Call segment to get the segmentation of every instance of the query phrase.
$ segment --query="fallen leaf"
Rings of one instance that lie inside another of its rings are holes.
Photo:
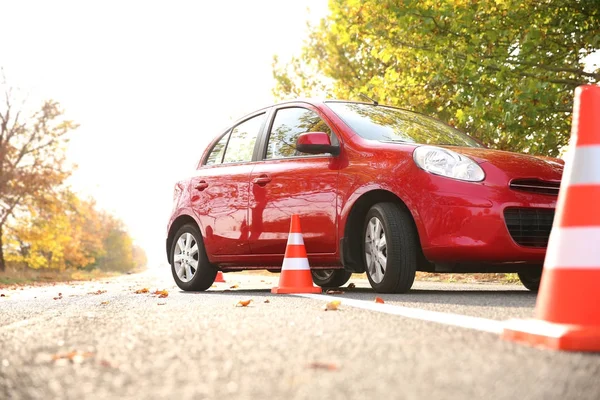
[[[247,307],[250,303],[251,301],[252,303],[252,299],[248,300],[243,300],[245,301],[240,300],[236,305],[236,306]]]
[[[160,290],[162,291],[157,290],[152,294],[157,295],[158,295],[159,298],[164,298],[168,297],[168,291],[166,290]]]
[[[99,295],[107,292],[105,291],[107,290],[98,290],[95,292],[88,292],[88,294],[95,295]]]
[[[59,292],[58,295],[60,297],[62,297],[62,293]]]
[[[356,288],[356,285],[354,283],[350,283],[350,285],[349,283],[347,287],[348,289],[352,289]]]
[[[271,300],[268,299],[264,300],[264,303],[270,303],[270,301]]]
[[[379,297],[376,297],[375,299],[375,303],[385,304],[383,303],[385,303],[383,299]]]
[[[5,294],[0,294],[0,297],[6,297]]]
[[[109,301],[104,301],[99,304],[104,305],[110,304],[109,303]]]
[[[317,362],[313,362],[309,364],[309,367],[315,369],[323,369],[331,371],[337,370],[338,369],[337,365],[332,363]]]
[[[77,364],[81,363],[85,358],[88,358],[94,356],[94,353],[88,352],[72,351],[68,353],[56,354],[52,356],[52,361],[57,361],[63,359],[65,359]]]
[[[143,289],[136,290],[135,293],[138,294],[148,293],[149,291],[149,289],[147,288],[141,288]]]
[[[62,296],[58,297],[55,297],[52,299],[57,300],[62,299]]]
[[[326,294],[343,294],[346,292],[339,290],[337,290],[331,289],[326,291]]]
[[[338,310],[338,308],[342,301],[336,300],[333,301],[329,302],[325,305],[324,310],[326,311],[331,310],[336,311],[334,310]]]
[[[235,284],[231,286],[230,289],[235,289],[239,287],[239,285],[237,284]]]
[[[99,363],[102,367],[113,368],[117,368],[117,366],[113,364],[106,360],[100,360]]]

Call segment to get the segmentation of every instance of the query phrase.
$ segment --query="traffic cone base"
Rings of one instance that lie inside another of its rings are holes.
[[[508,320],[503,329],[502,337],[507,340],[523,343],[532,346],[556,350],[577,351],[598,351],[600,348],[600,327],[562,324],[554,323],[536,319],[522,320]]]
[[[322,288],[313,286],[312,278],[310,273],[306,274],[306,270],[287,270],[280,275],[279,287],[272,288],[271,292],[277,294],[304,293],[322,293]]]

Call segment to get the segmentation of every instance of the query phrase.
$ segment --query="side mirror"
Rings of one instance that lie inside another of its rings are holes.
[[[333,155],[338,155],[340,150],[339,146],[333,146],[328,135],[323,132],[308,132],[299,135],[296,144],[296,149],[301,152],[312,154],[330,153]]]

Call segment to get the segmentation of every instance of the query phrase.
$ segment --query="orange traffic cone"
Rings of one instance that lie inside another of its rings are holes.
[[[600,117],[600,86],[586,85],[576,88],[570,148],[565,163],[565,168],[558,199],[557,210],[549,241],[536,308],[536,320],[509,320],[502,334],[506,339],[554,349],[578,351],[600,351],[600,206]]]
[[[226,283],[225,279],[224,281],[224,276],[222,272],[220,271],[218,271],[214,282],[219,283]]]
[[[313,286],[312,278],[300,226],[300,221],[298,215],[293,215],[284,259],[280,276],[279,287],[272,288],[271,292],[278,294],[303,293],[322,293],[321,288]]]

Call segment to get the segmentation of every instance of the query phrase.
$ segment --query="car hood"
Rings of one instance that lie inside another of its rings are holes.
[[[514,178],[518,177],[527,178],[537,178],[552,181],[561,181],[564,165],[564,160],[555,158],[528,155],[497,150],[479,148],[459,147],[452,147],[451,149],[472,159],[480,164],[489,163],[503,171],[508,175]]]

